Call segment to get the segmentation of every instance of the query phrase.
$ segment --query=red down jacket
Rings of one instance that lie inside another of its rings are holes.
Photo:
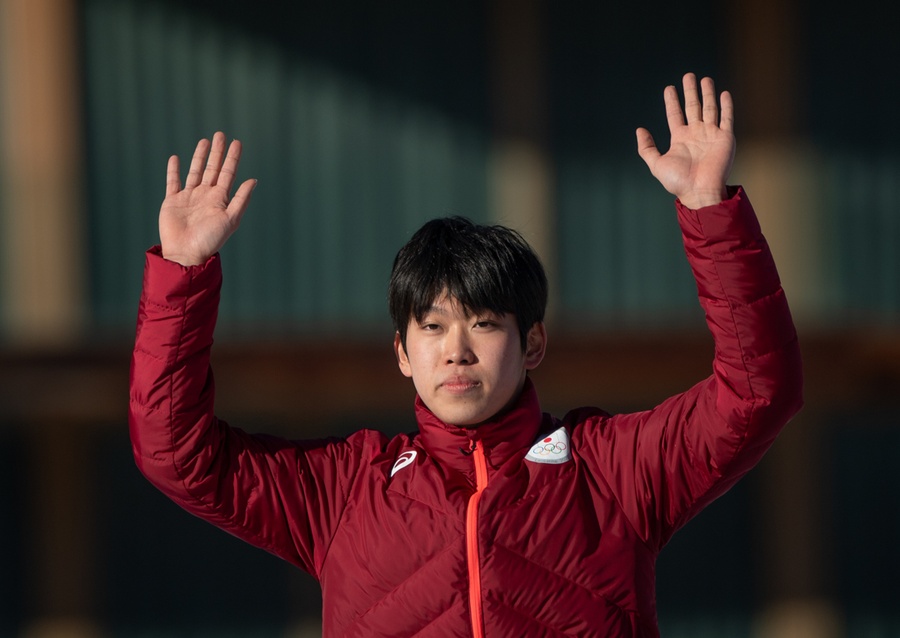
[[[739,189],[722,205],[694,211],[677,206],[685,244],[716,349],[712,376],[647,412],[612,416],[593,408],[578,409],[559,419],[541,413],[535,388],[529,383],[512,411],[476,429],[461,429],[440,422],[417,401],[418,434],[393,437],[363,430],[347,438],[297,443],[230,429],[213,415],[214,390],[208,363],[222,275],[218,259],[190,269],[165,261],[154,250],[148,255],[131,373],[130,428],[136,462],[148,479],[184,509],[306,570],[320,581],[323,592],[323,632],[326,637],[385,636],[397,637],[656,636],[655,559],[675,530],[749,471],[801,404],[801,366],[795,331],[770,253],[747,199]]]

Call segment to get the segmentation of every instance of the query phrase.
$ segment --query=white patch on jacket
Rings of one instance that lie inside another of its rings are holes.
[[[532,445],[524,460],[537,463],[556,464],[564,463],[571,460],[571,448],[568,435],[564,427],[561,427],[549,435],[539,437]]]

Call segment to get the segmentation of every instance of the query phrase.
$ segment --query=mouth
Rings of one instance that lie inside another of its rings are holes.
[[[475,380],[463,377],[454,377],[444,380],[440,385],[441,388],[453,394],[463,394],[475,389],[480,386],[480,382]]]

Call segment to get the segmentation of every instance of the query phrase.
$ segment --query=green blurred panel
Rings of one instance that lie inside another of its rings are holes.
[[[900,250],[900,159],[893,157],[879,162],[875,170],[874,183],[873,212],[876,228],[875,235],[879,242],[878,252],[880,257],[879,270],[883,275],[878,278],[878,305],[887,316],[900,317]]]
[[[611,160],[580,158],[560,162],[557,167],[558,211],[560,245],[559,266],[562,317],[580,327],[678,327],[697,320],[699,313],[694,284],[683,251],[672,199],[637,161],[627,165]]]
[[[882,324],[895,325],[900,315],[900,213],[900,161],[897,157],[833,150],[824,156],[821,173],[821,214],[824,226],[823,234],[828,300],[839,322],[854,324]]]
[[[386,286],[394,253],[425,220],[451,212],[486,220],[486,141],[481,130],[430,105],[379,87],[318,60],[308,59],[283,44],[232,24],[207,21],[169,3],[88,0],[85,5],[85,63],[91,238],[91,275],[94,317],[99,325],[126,330],[132,327],[145,249],[157,241],[156,217],[164,191],[166,158],[179,153],[185,175],[196,140],[221,130],[245,143],[239,178],[257,177],[260,181],[240,230],[223,250],[225,279],[219,325],[226,331],[243,334],[341,330],[380,331],[387,327]]]
[[[83,9],[93,317],[99,328],[131,331],[145,249],[157,241],[156,216],[164,191],[166,159],[172,152],[181,155],[184,174],[196,140],[220,129],[245,143],[240,179],[253,176],[261,180],[241,229],[224,250],[226,276],[220,325],[236,333],[342,330],[382,331],[387,323],[385,292],[390,265],[396,250],[423,221],[439,215],[458,214],[487,220],[487,131],[484,123],[460,114],[460,104],[487,99],[468,83],[467,96],[431,88],[414,95],[410,86],[373,79],[386,73],[382,66],[342,61],[357,43],[352,31],[334,30],[335,41],[312,55],[295,43],[234,21],[212,21],[177,3],[146,0],[84,0]],[[700,325],[694,286],[682,249],[672,201],[637,158],[592,153],[561,138],[554,141],[559,319],[584,328],[663,328]],[[900,311],[900,195],[898,158],[830,150],[822,154],[821,210],[825,281],[822,314],[847,322],[893,322]],[[436,61],[422,54],[420,61],[406,45],[404,55],[384,53],[392,66],[403,59],[403,75],[441,87],[448,78],[424,71]],[[456,100],[453,106],[421,98],[422,94]],[[480,77],[484,69],[453,68]]]
[[[561,160],[557,166],[560,251],[560,282],[563,316],[582,323],[585,317],[600,327],[644,326],[665,328],[691,322],[698,316],[695,290],[683,252],[672,200],[647,173],[643,165],[588,158]],[[819,167],[818,220],[822,227],[808,230],[822,238],[824,290],[821,295],[821,320],[829,325],[895,325],[900,315],[900,185],[900,158],[834,150],[824,153]]]

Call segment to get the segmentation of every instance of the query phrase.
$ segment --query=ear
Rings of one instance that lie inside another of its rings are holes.
[[[394,341],[394,349],[401,372],[407,377],[412,377],[412,372],[407,353],[401,339],[399,332],[396,331]]]
[[[526,340],[525,363],[525,370],[533,370],[540,364],[545,354],[547,342],[547,335],[545,326],[543,322],[536,322],[529,330]]]

